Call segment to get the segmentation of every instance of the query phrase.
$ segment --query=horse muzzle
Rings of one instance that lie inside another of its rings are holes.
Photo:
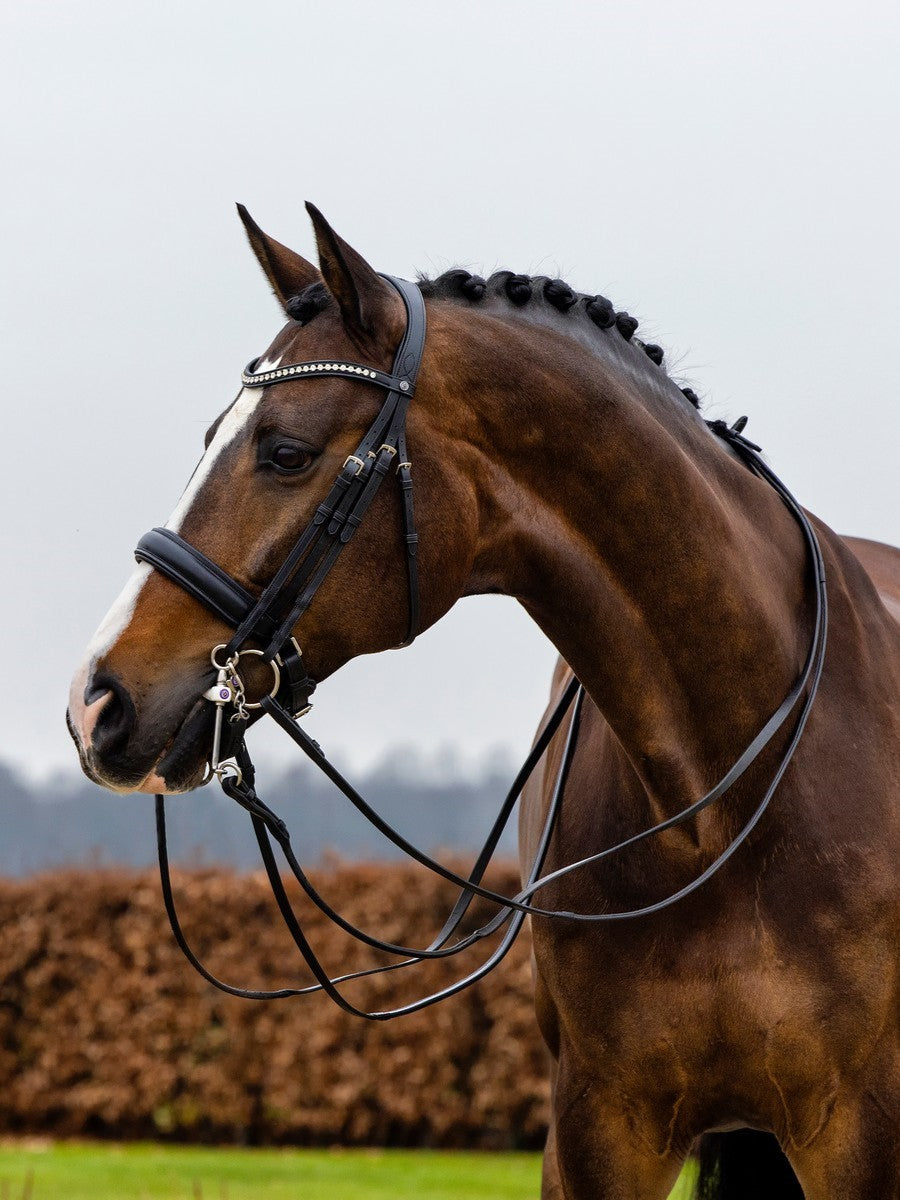
[[[67,714],[67,725],[77,748],[82,769],[94,783],[120,793],[143,792],[171,793],[189,791],[204,782],[212,732],[213,714],[210,706],[193,690],[193,696],[174,698],[166,714],[161,703],[141,706],[123,682],[111,674],[99,673],[86,679],[81,672],[73,682]]]

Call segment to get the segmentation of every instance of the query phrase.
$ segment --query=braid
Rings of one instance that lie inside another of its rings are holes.
[[[532,282],[529,276],[510,273],[505,282],[505,290],[508,297],[515,305],[522,306],[531,299],[533,292]]]
[[[572,288],[561,279],[547,280],[543,288],[544,295],[550,304],[562,312],[566,312],[577,303],[577,297]]]
[[[619,331],[626,340],[630,341],[639,326],[639,322],[625,311],[616,312],[616,325]]]
[[[602,295],[586,298],[586,312],[590,319],[601,328],[607,329],[616,324],[616,314],[612,302]]]

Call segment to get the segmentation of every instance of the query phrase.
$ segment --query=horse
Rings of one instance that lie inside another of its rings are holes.
[[[516,598],[559,651],[548,714],[575,677],[585,694],[545,866],[551,872],[678,814],[712,786],[758,732],[800,676],[817,620],[813,573],[800,528],[781,498],[703,418],[696,395],[669,376],[662,349],[636,337],[637,322],[604,297],[578,294],[562,280],[498,272],[486,279],[456,269],[418,283],[428,322],[417,387],[408,409],[408,445],[416,489],[417,625],[427,629],[464,596],[499,592]],[[552,1114],[543,1167],[543,1200],[664,1200],[698,1144],[702,1165],[698,1197],[900,1198],[900,1065],[897,955],[900,888],[900,550],[838,535],[812,516],[827,584],[827,653],[808,725],[763,817],[720,871],[677,903],[633,920],[593,924],[531,916],[536,1016],[552,1062]],[[253,369],[271,384],[244,388],[206,433],[206,449],[168,525],[256,598],[265,589],[377,411],[382,394],[358,378],[279,376],[280,363],[368,361],[387,373],[408,319],[397,291],[310,206],[319,267],[263,232],[242,208],[248,239],[287,321]],[[210,649],[229,640],[229,626],[147,561],[140,563],[90,643],[72,684],[67,721],[88,777],[118,792],[179,793],[203,782],[212,736],[212,706],[198,703],[211,681]],[[778,768],[792,732],[787,724],[722,798],[690,819],[546,885],[541,903],[572,912],[605,913],[646,908],[690,885],[734,842]],[[403,496],[382,487],[360,529],[292,631],[310,682],[323,681],[351,658],[395,647],[409,635],[411,599],[403,567]],[[533,861],[573,719],[559,728],[521,800],[520,839],[523,864]]]

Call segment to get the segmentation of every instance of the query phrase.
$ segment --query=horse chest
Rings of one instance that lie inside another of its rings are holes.
[[[590,936],[548,939],[536,930],[535,949],[538,972],[538,1012],[545,1034],[561,1059],[614,1111],[622,1113],[639,1135],[661,1154],[674,1137],[688,1142],[701,1129],[747,1123],[778,1129],[796,1146],[806,1145],[826,1125],[839,1090],[872,1053],[881,1038],[895,1036],[895,998],[879,962],[890,949],[875,936],[860,951],[872,964],[859,989],[847,988],[839,955],[823,970],[821,956],[814,965],[785,957],[782,947],[758,929],[725,952],[718,945],[715,955],[701,935],[686,933],[671,956],[649,941]],[[571,980],[590,979],[590,987],[574,989]],[[859,1021],[861,1007],[869,1018]]]

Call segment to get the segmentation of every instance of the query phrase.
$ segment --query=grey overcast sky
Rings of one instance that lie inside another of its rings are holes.
[[[0,7],[2,189],[3,555],[0,625],[4,630],[0,756],[38,774],[75,764],[63,723],[68,681],[84,645],[127,575],[137,535],[167,518],[197,457],[208,421],[236,394],[239,367],[265,347],[279,326],[279,314],[246,244],[232,204],[243,200],[266,230],[309,255],[313,240],[301,202],[309,197],[378,268],[405,275],[455,265],[560,273],[579,289],[604,292],[641,319],[644,336],[661,341],[715,416],[751,415],[750,431],[803,502],[840,530],[896,542],[898,444],[898,150],[900,11],[896,1],[703,3],[698,0],[370,2],[4,0]],[[543,706],[554,652],[512,601],[467,600],[413,648],[384,661],[361,660],[322,689],[310,728],[356,768],[377,760],[401,730],[427,759],[454,743],[474,762],[496,745],[522,752]],[[280,754],[277,739],[265,738],[262,756]]]

